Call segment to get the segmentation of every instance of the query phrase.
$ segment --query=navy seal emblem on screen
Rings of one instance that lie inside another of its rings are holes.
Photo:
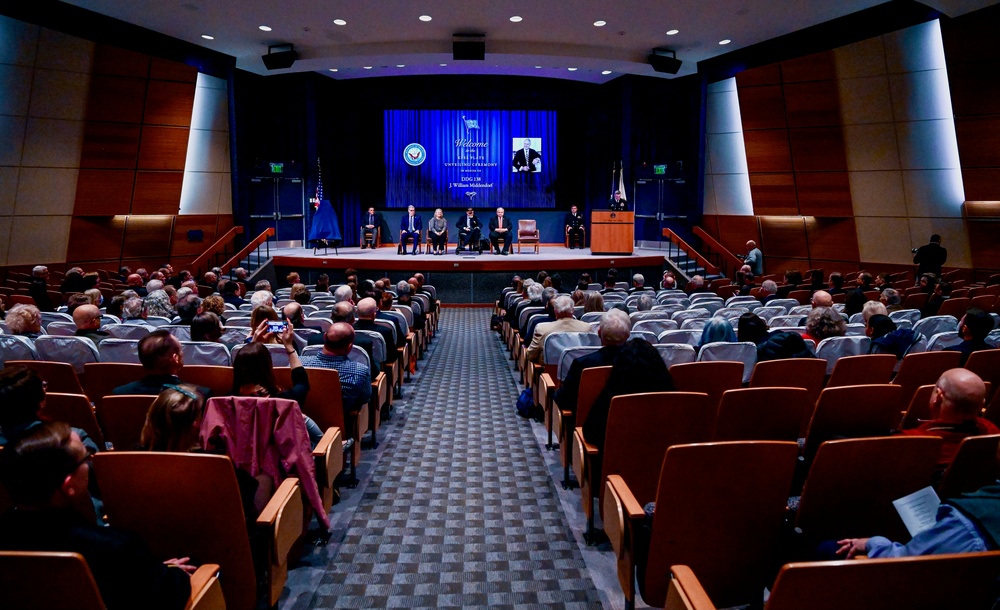
[[[403,156],[407,164],[415,167],[421,165],[426,159],[426,152],[424,147],[418,143],[411,143],[404,148]]]

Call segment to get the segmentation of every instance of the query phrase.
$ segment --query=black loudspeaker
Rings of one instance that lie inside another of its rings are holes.
[[[476,60],[481,61],[485,59],[485,41],[481,40],[477,41],[465,41],[455,40],[453,43],[453,60]]]
[[[656,49],[654,52],[648,56],[648,61],[655,71],[659,73],[677,74],[682,65],[682,61],[668,55],[660,54]]]
[[[288,50],[272,52],[262,56],[263,63],[268,70],[273,70],[290,68],[298,57],[298,53],[291,48],[291,45],[287,45]]]
[[[203,230],[189,230],[187,233],[188,242],[202,242],[204,239],[204,234]]]

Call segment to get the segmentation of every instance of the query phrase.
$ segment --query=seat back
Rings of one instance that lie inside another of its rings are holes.
[[[891,502],[930,485],[943,440],[936,437],[895,436],[874,438],[831,440],[821,444],[810,467],[802,493],[795,523],[805,549],[813,549],[822,540],[838,540],[857,535],[861,532],[883,535],[892,540],[906,540],[910,537]]]
[[[57,322],[64,322],[73,324],[73,320],[72,316],[66,313],[58,312],[40,312],[41,322],[42,326],[47,327],[50,323]]]
[[[392,311],[398,312],[402,316],[405,321],[405,328],[409,329],[413,329],[413,312],[409,305],[394,304],[392,307]]]
[[[150,333],[152,327],[136,324],[109,324],[102,325],[101,329],[109,334],[111,338],[140,340]]]
[[[38,360],[32,361],[7,361],[6,366],[23,366],[35,370],[44,381],[48,384],[47,391],[52,392],[75,394],[84,394],[83,388],[72,365],[67,363]]]
[[[952,316],[958,319],[964,316],[970,305],[971,299],[964,297],[953,297],[944,301],[938,311],[938,315],[943,316]]]
[[[44,552],[0,551],[0,589],[3,593],[5,607],[46,609],[69,608],[76,610],[105,610],[105,604],[86,561],[81,554],[65,552]]]
[[[69,394],[50,392],[46,392],[44,404],[40,412],[41,416],[50,420],[64,422],[73,427],[83,429],[100,448],[104,447],[104,436],[96,418],[93,409],[87,396],[82,394]]]
[[[54,362],[60,362],[70,364],[78,375],[84,373],[84,364],[91,362],[100,362],[98,348],[89,338],[72,336],[59,336],[43,335],[34,340],[39,359]]]
[[[941,374],[947,370],[959,367],[961,358],[961,353],[952,351],[939,351],[935,352],[912,353],[905,356],[900,364],[899,371],[891,383],[903,387],[903,404],[907,404],[919,386],[936,383]]]
[[[708,396],[704,393],[663,392],[617,396],[612,399],[609,411],[602,458],[601,477],[605,479],[612,474],[621,476],[638,502],[643,505],[655,499],[661,466],[666,450],[673,445],[705,442],[710,439],[712,425],[715,415]],[[602,497],[606,486],[600,485]],[[599,503],[603,510],[603,500]]]
[[[651,607],[664,606],[671,565],[685,565],[694,570],[708,595],[720,608],[759,601],[776,548],[794,468],[797,451],[796,443],[755,441],[671,446],[666,452],[660,475],[642,598]]]
[[[231,350],[231,349],[237,345],[243,344],[250,333],[249,328],[235,327],[225,327],[218,341]]]
[[[920,386],[906,403],[908,407],[899,426],[899,430],[906,430],[918,427],[922,422],[931,419],[931,409],[929,403],[930,398],[936,385],[931,384]]]
[[[372,340],[372,356],[376,362],[380,364],[385,362],[387,358],[387,347],[383,335],[377,331],[367,330],[356,330],[357,333],[366,335]]]
[[[927,351],[941,351],[960,344],[963,340],[957,331],[951,332],[944,332],[936,334],[930,337],[926,350]]]
[[[866,336],[841,336],[827,338],[820,341],[816,348],[816,356],[827,361],[827,374],[832,374],[838,360],[848,356],[866,355],[870,349],[871,339]]]
[[[722,396],[725,391],[742,387],[743,363],[732,361],[703,361],[684,364],[676,364],[669,369],[675,389],[684,392],[702,392],[708,394],[714,409],[717,409]]]
[[[986,398],[988,404],[991,399],[993,394],[995,394],[1000,386],[1000,349],[993,349],[989,350],[982,350],[971,353],[965,365],[966,369],[978,375],[983,381],[991,384],[991,387]]]
[[[804,316],[797,314],[786,314],[784,315],[777,315],[772,317],[768,322],[770,329],[779,328],[799,327],[800,323]]]
[[[108,338],[102,341],[98,349],[101,362],[119,363],[140,364],[138,353],[138,348],[139,340],[135,339],[126,339]]]
[[[590,323],[593,322],[599,322],[603,317],[604,312],[586,312],[582,314],[580,320],[586,322]]]
[[[530,306],[523,308],[519,314],[518,321],[518,328],[523,332],[525,329],[528,319],[535,313],[544,313],[544,307],[540,306]],[[526,340],[530,341],[531,337],[527,337]]]
[[[701,330],[686,329],[684,330],[669,330],[662,333],[658,337],[658,344],[685,344],[696,348],[700,343]]]
[[[895,356],[888,354],[865,355],[845,356],[836,360],[834,368],[827,384],[827,388],[852,385],[888,384],[897,363]]]
[[[920,319],[921,314],[919,309],[902,309],[896,311],[890,312],[889,316],[893,321],[898,323],[901,320],[906,320],[910,322],[911,326],[916,324]]]
[[[734,306],[730,307],[724,307],[719,309],[714,312],[714,317],[723,317],[727,319],[737,319],[742,315],[749,312],[749,308],[738,306]]]
[[[111,524],[139,535],[156,557],[195,557],[199,563],[217,563],[225,577],[220,580],[228,610],[251,610],[255,607],[257,586],[238,485],[232,462],[225,456],[185,453],[115,452],[94,455],[94,468],[101,482],[102,497]]]
[[[576,407],[576,421],[581,423],[586,421],[590,409],[598,396],[604,388],[610,376],[612,367],[610,366],[602,366],[598,367],[590,367],[583,370],[581,374]]]
[[[185,364],[206,365],[231,366],[231,357],[229,349],[222,343],[196,341],[181,341],[182,353]]]
[[[938,494],[942,499],[956,497],[963,493],[971,493],[985,486],[996,482],[998,478],[997,452],[1000,447],[1000,435],[970,436],[963,439],[952,461],[944,473],[938,485]]]
[[[600,347],[601,343],[600,337],[596,333],[582,332],[554,332],[545,336],[543,343],[544,362],[551,365],[558,365],[564,350],[576,347]]]
[[[754,440],[797,441],[805,419],[813,404],[809,402],[809,392],[804,388],[780,387],[734,388],[725,392],[720,400],[712,441],[750,441]]]
[[[349,360],[360,364],[364,364],[370,368],[371,368],[371,360],[367,352],[359,346],[354,344],[347,356]]]
[[[233,367],[214,365],[194,365],[185,363],[178,376],[186,383],[210,388],[213,396],[227,396],[232,394],[233,372]],[[279,384],[280,387],[290,387],[290,385]]]
[[[632,328],[633,331],[649,331],[654,333],[658,336],[663,333],[669,331],[679,329],[679,323],[673,320],[662,318],[655,318],[653,319],[641,319],[635,322]],[[638,312],[641,313],[656,313],[654,312]],[[659,316],[664,314],[655,314]]]
[[[38,356],[33,342],[27,337],[16,335],[0,334],[0,368],[8,361],[36,360]]]
[[[283,344],[264,344],[271,358],[273,367],[289,367],[289,356]],[[247,344],[241,344],[233,347],[231,351],[231,356],[234,360],[236,355]],[[216,365],[225,366],[221,362]],[[185,364],[187,360],[185,356]]]
[[[561,381],[565,380],[573,361],[582,356],[591,353],[600,349],[600,346],[580,346],[578,347],[569,347],[563,350],[558,359],[557,377]]]
[[[97,411],[97,418],[104,433],[105,440],[118,450],[123,451],[136,450],[139,446],[141,434],[149,408],[156,399],[157,395],[109,395],[102,398],[100,407]]]
[[[699,307],[697,308],[684,310],[675,312],[672,316],[672,319],[680,325],[685,321],[692,319],[707,319],[711,317],[711,313],[707,309]]]
[[[70,321],[55,320],[45,326],[46,333],[53,336],[72,336],[76,333],[77,328],[74,322]]]
[[[518,239],[538,239],[538,231],[535,220],[531,219],[518,219]]]
[[[90,401],[99,408],[101,399],[105,396],[112,394],[113,388],[141,379],[145,374],[143,367],[138,364],[111,362],[99,362],[85,364],[84,388]]]
[[[743,367],[741,382],[749,382],[757,358],[756,344],[752,342],[739,342],[735,343],[725,342],[714,342],[702,345],[698,353],[698,362],[729,361],[742,363]]]
[[[928,337],[932,336],[939,333],[958,331],[958,321],[955,317],[946,315],[936,315],[919,320],[913,325],[912,329]]]
[[[831,439],[887,436],[899,425],[899,416],[904,404],[902,390],[899,386],[888,384],[833,387],[828,387],[822,392],[810,419],[803,453],[807,464],[811,461],[821,443]]]
[[[696,349],[690,345],[674,344],[656,344],[655,347],[668,370],[672,366],[678,364],[685,364],[695,362],[696,356]]]
[[[654,345],[657,343],[657,336],[655,333],[647,331],[636,331],[634,330],[630,332],[630,339],[640,339]]]
[[[170,325],[166,325],[159,328],[161,330],[165,330],[180,341],[191,341],[191,329],[189,325],[177,324],[172,324]]]
[[[671,313],[667,311],[654,309],[655,310],[643,311],[638,311],[630,313],[630,319],[633,323],[633,325],[639,322],[649,320],[663,320],[670,321]]]
[[[326,430],[331,427],[336,427],[345,432],[345,439],[349,432],[346,428],[342,403],[342,390],[337,369],[306,368],[309,380],[310,391],[307,395],[305,404],[301,405],[303,413],[313,419],[322,430]],[[290,369],[286,368],[274,368],[275,380],[279,387],[286,388],[292,387]],[[368,418],[363,418],[366,423]]]
[[[749,388],[770,387],[782,387],[803,388],[808,391],[808,402],[810,409],[814,405],[822,390],[825,377],[826,365],[824,360],[813,358],[795,358],[758,362],[755,366],[749,384]],[[807,414],[804,419],[809,419]]]

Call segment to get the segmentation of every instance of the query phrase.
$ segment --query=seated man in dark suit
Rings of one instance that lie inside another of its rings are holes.
[[[583,371],[587,368],[612,365],[615,358],[624,344],[628,341],[631,329],[631,323],[627,314],[614,309],[604,313],[597,331],[601,338],[602,347],[598,350],[574,360],[561,386],[554,395],[554,400],[561,408],[575,410],[577,402],[580,380]]]
[[[583,215],[578,212],[578,206],[572,205],[569,213],[565,215],[564,222],[566,234],[568,237],[568,245],[571,250],[575,247],[584,249],[584,220]]]
[[[165,330],[156,330],[140,340],[138,347],[139,359],[147,375],[138,380],[115,388],[112,393],[116,395],[159,395],[164,385],[176,385],[182,383],[178,375],[184,365],[181,345],[178,339]],[[198,392],[207,400],[211,395],[210,388],[198,386]]]
[[[477,248],[481,239],[481,232],[482,224],[476,216],[472,207],[468,207],[466,211],[466,215],[459,219],[455,226],[458,228],[458,244],[456,250],[456,254],[467,247],[471,249]]]
[[[223,292],[222,296],[225,303],[232,305],[238,309],[242,305],[247,302],[239,296],[240,284],[235,281],[226,281],[223,285]]]
[[[367,213],[362,218],[362,239],[361,248],[375,248],[376,236],[383,219],[381,213],[376,212],[374,207],[369,207]]]
[[[56,551],[80,553],[87,562],[103,600],[109,609],[142,608],[165,610],[180,610],[186,606],[191,592],[190,574],[196,567],[187,564],[187,559],[155,559],[140,539],[126,532],[97,525],[89,492],[89,453],[78,436],[65,423],[43,423],[7,446],[0,459],[0,475],[16,507],[0,517],[0,549],[14,551]],[[55,583],[38,582],[37,586],[51,586]]]
[[[964,366],[972,352],[993,349],[985,340],[994,327],[994,320],[988,313],[976,308],[970,308],[959,324],[959,334],[963,341],[959,344],[945,349],[949,351],[957,351],[963,354],[959,366]]]
[[[407,240],[412,240],[413,244],[412,255],[416,255],[417,253],[420,236],[422,229],[422,220],[420,216],[416,214],[414,206],[410,205],[408,208],[408,214],[402,217],[400,223],[400,254],[406,254],[406,244]]]
[[[496,215],[492,217],[489,222],[490,240],[494,253],[497,254],[507,255],[510,250],[512,239],[512,234],[511,230],[513,221],[509,217],[505,217],[503,207],[498,207],[496,211]],[[504,243],[502,251],[498,242],[502,239]]]
[[[79,305],[73,312],[72,315],[77,328],[75,336],[85,337],[91,339],[95,345],[99,345],[102,340],[110,336],[107,332],[100,330],[101,322],[101,313],[97,306],[90,304]]]

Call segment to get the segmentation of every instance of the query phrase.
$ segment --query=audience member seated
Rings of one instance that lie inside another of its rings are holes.
[[[106,314],[120,318],[121,319],[122,307],[127,298],[123,293],[113,297],[108,304],[106,308]]]
[[[647,311],[651,311],[654,305],[653,298],[647,295],[641,295],[636,301],[635,305],[636,311],[640,312]]]
[[[199,428],[205,400],[198,392],[197,387],[189,384],[165,385],[149,409],[140,438],[140,444],[143,450],[158,452],[195,452],[200,450]]]
[[[373,298],[367,297],[358,302],[356,309],[356,314],[357,318],[354,322],[354,326],[356,330],[374,331],[379,333],[383,338],[386,349],[386,363],[394,363],[398,358],[398,354],[394,340],[392,330],[375,322],[378,312],[376,301]]]
[[[309,304],[311,300],[311,294],[304,284],[299,283],[294,285],[293,284],[290,294],[290,298],[301,305]]]
[[[888,272],[883,272],[878,274],[875,278],[873,287],[880,292],[884,291],[886,289],[891,287],[891,276]]]
[[[115,388],[112,393],[116,395],[158,395],[164,386],[182,384],[178,374],[183,368],[183,355],[180,342],[166,330],[155,330],[140,340],[138,346],[138,356],[145,373],[141,379]],[[207,400],[211,392],[209,388],[199,386],[197,390]]]
[[[90,298],[82,293],[77,293],[69,296],[66,300],[67,314],[71,316],[79,306],[91,304]]]
[[[39,309],[33,305],[21,304],[16,304],[7,312],[4,320],[11,334],[22,336],[32,339],[35,339],[43,333],[41,325],[42,320]]]
[[[707,287],[703,276],[695,274],[685,288],[688,294],[693,294],[707,292],[711,292],[711,290]]]
[[[100,308],[103,306],[103,296],[100,290],[96,288],[92,288],[87,290],[83,293],[90,301],[90,303]]]
[[[672,272],[666,271],[663,276],[660,285],[661,288],[665,290],[673,290],[677,288],[676,279]]]
[[[734,283],[732,284],[739,287],[738,295],[743,296],[749,295],[751,289],[755,287],[754,280],[754,276],[749,265],[743,265],[736,274]]]
[[[368,356],[370,365],[370,377],[373,382],[381,370],[381,363],[374,358],[374,347],[372,338],[364,333],[354,333],[354,344],[363,349]],[[333,323],[343,322],[355,327],[355,306],[349,301],[344,301],[336,304],[331,311],[331,319]],[[316,335],[311,335],[308,341],[309,345],[325,345],[326,341],[324,333]]]
[[[292,326],[293,329],[302,329],[306,328],[304,321],[304,313],[301,305],[297,302],[293,302],[285,305],[281,308],[281,317]]]
[[[847,297],[845,303],[845,314],[849,316],[861,312],[867,299],[864,293],[873,290],[871,284],[872,278],[871,274],[862,271],[857,278],[857,285],[853,288],[847,291]]]
[[[757,347],[757,362],[794,358],[813,358],[816,356],[807,345],[800,333],[787,331],[777,332],[772,333],[762,342]]]
[[[944,372],[938,379],[930,400],[930,411],[932,419],[915,428],[904,430],[902,434],[920,436],[938,436],[944,440],[938,465],[942,470],[951,463],[963,439],[970,436],[1000,434],[1000,430],[990,421],[979,416],[985,405],[986,387],[981,378],[974,373],[963,368],[955,368]]]
[[[804,338],[814,340],[817,345],[824,339],[837,336],[844,336],[846,333],[846,323],[841,315],[837,311],[830,307],[817,307],[811,310],[806,320]]]
[[[872,339],[868,354],[893,354],[899,361],[903,358],[917,341],[923,338],[922,334],[915,332],[909,328],[898,329],[896,325],[887,315],[874,315],[868,321],[866,327],[866,335]]]
[[[50,312],[55,310],[55,307],[48,295],[48,287],[49,271],[47,267],[39,264],[32,269],[32,275],[28,291],[29,296],[33,298],[37,307],[42,311]]]
[[[260,339],[260,342],[275,344],[279,342],[278,338],[272,333],[266,333],[267,322],[275,322],[279,320],[277,313],[271,306],[262,305],[254,308],[251,314],[250,326],[253,330],[254,335],[260,334],[262,337],[266,334],[265,338]],[[258,340],[252,336],[247,338],[247,343]]]
[[[747,312],[741,315],[738,320],[737,333],[737,341],[742,342],[752,342],[758,345],[764,342],[769,338],[768,327],[767,323],[756,314]]]
[[[777,298],[777,292],[778,288],[776,283],[772,280],[765,280],[762,284],[758,294],[758,299],[765,307],[771,300],[775,300]]]
[[[520,330],[526,344],[531,342],[529,338],[534,336],[535,329],[539,324],[553,322],[556,318],[553,309],[553,300],[557,295],[557,291],[550,286],[543,288],[542,298],[543,310],[544,315],[534,315],[530,316],[524,328]]]
[[[637,273],[633,275],[632,282],[632,287],[628,291],[630,294],[639,291],[645,291],[649,289],[644,285],[644,276]]]
[[[202,301],[195,293],[191,293],[179,298],[176,307],[177,316],[172,321],[176,324],[190,325],[193,319],[202,312]]]
[[[702,330],[701,338],[699,344],[699,353],[701,348],[710,343],[719,342],[728,342],[733,343],[737,342],[737,336],[729,320],[721,317],[716,317],[708,320]]]
[[[99,345],[102,340],[110,336],[107,332],[100,330],[101,322],[101,314],[99,309],[95,305],[89,304],[78,306],[73,313],[73,319],[76,326],[75,336],[84,337],[91,339],[95,345]]]
[[[286,282],[289,287],[293,287],[296,284],[302,283],[300,276],[298,272],[293,271],[286,275]]]
[[[933,294],[937,279],[933,274],[924,274],[919,277],[917,285],[920,290],[918,291],[929,295]]]
[[[618,269],[612,268],[608,270],[605,281],[604,288],[599,291],[603,294],[610,292],[615,292],[619,290],[616,287],[618,275]]]
[[[828,286],[823,281],[823,277],[822,270],[815,269],[810,271],[810,280],[809,291],[814,292],[820,290],[827,290]]]
[[[34,370],[23,367],[8,367],[0,371],[0,448],[43,423],[40,417],[40,410],[44,405],[46,394],[46,384]],[[74,428],[90,452],[96,452],[99,448],[84,430]]]
[[[353,326],[344,322],[335,322],[326,330],[323,350],[320,354],[307,356],[302,359],[302,365],[308,367],[334,369],[339,372],[346,420],[346,415],[367,405],[371,396],[371,377],[369,367],[364,364],[350,360],[348,356],[354,343],[355,333]]]
[[[813,309],[820,308],[832,308],[833,304],[832,296],[826,291],[820,290],[813,293],[810,300],[810,304]],[[807,320],[807,316],[800,318],[799,325],[802,326],[806,325]]]
[[[555,317],[555,321],[538,324],[534,329],[531,341],[526,354],[528,361],[545,365],[544,345],[545,337],[556,332],[591,332],[590,323],[583,322],[574,318],[574,306],[570,297],[564,295],[553,298],[551,304]]]
[[[797,270],[786,270],[784,274],[784,284],[778,289],[777,296],[779,298],[786,298],[790,292],[798,289],[798,285],[803,284],[803,277],[801,272]]]
[[[639,338],[626,342],[614,359],[611,372],[607,383],[594,402],[583,425],[584,440],[602,450],[611,402],[614,397],[638,393],[663,392],[674,390],[671,377],[664,362],[655,347]]]
[[[168,320],[173,319],[175,313],[170,301],[169,295],[161,288],[157,290],[150,291],[144,301],[147,316],[157,316],[167,318]]]
[[[258,280],[255,284],[253,289],[255,292],[259,291],[272,292],[272,289],[269,280]]]
[[[189,575],[196,567],[187,564],[187,558],[159,561],[150,555],[143,542],[129,533],[96,524],[88,488],[90,469],[88,463],[89,453],[78,435],[63,423],[46,423],[38,426],[6,447],[0,458],[0,473],[14,503],[14,508],[0,518],[0,547],[4,550],[78,552],[86,560],[108,610],[140,608],[179,610],[186,606],[191,590]]]
[[[192,341],[219,342],[223,331],[221,320],[215,313],[209,312],[205,312],[197,315],[191,321],[190,335]]]
[[[949,351],[957,351],[962,354],[960,366],[964,366],[972,352],[993,349],[985,340],[994,327],[994,320],[988,313],[976,308],[970,308],[959,324],[959,335],[963,340],[957,345],[945,349]]]
[[[601,313],[605,312],[603,295],[598,292],[591,291],[586,293],[587,294],[584,306],[584,313],[596,312]]]
[[[202,313],[214,313],[221,318],[226,310],[225,304],[221,296],[217,295],[211,295],[201,300],[201,307]]]
[[[554,399],[561,408],[575,411],[582,372],[587,368],[612,365],[623,345],[628,341],[631,330],[631,325],[628,315],[618,310],[610,310],[603,315],[598,330],[602,345],[600,349],[574,360],[561,386],[554,395]]]
[[[898,291],[892,288],[885,288],[882,292],[880,299],[885,306],[887,311],[891,313],[902,309],[901,297]]]
[[[239,296],[240,284],[235,281],[229,281],[224,284],[222,297],[225,303],[229,304],[237,308],[247,302]]]
[[[946,281],[942,281],[935,284],[934,291],[925,304],[921,309],[921,318],[931,317],[937,315],[941,306],[950,296],[952,288],[951,283]]]
[[[292,387],[285,389],[279,388],[275,381],[271,356],[264,344],[256,341],[243,347],[235,353],[233,361],[233,382],[232,395],[239,396],[270,397],[295,400],[301,407],[305,402],[310,387],[307,373],[294,348],[294,331],[288,326],[280,336],[280,341],[284,346],[289,359],[289,366],[291,370]],[[303,415],[312,448],[321,440],[323,433],[314,421]]]
[[[253,293],[250,302],[253,311],[262,306],[273,307],[273,296],[269,291],[263,290],[258,290]]]
[[[861,311],[863,320],[866,325],[872,316],[877,315],[883,315],[888,316],[888,311],[885,305],[880,301],[867,301]]]
[[[126,324],[135,324],[146,325],[144,305],[142,299],[135,297],[127,299],[122,306],[120,320]]]
[[[829,280],[830,287],[827,292],[831,295],[839,294],[843,294],[847,292],[843,287],[844,281],[843,275],[838,272],[830,273]]]
[[[82,292],[86,289],[83,286],[83,273],[81,268],[77,267],[73,267],[67,270],[59,290],[64,294]],[[140,283],[143,282],[141,276],[139,279]]]

